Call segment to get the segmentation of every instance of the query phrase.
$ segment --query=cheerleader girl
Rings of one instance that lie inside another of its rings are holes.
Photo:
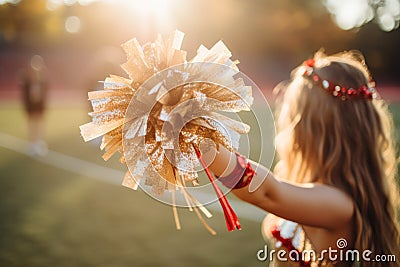
[[[283,250],[279,258],[272,259],[273,266],[399,266],[399,238],[397,210],[398,194],[395,178],[397,169],[393,123],[386,103],[377,95],[372,79],[360,52],[351,51],[328,56],[318,51],[313,58],[306,61],[292,72],[291,81],[278,87],[284,89],[277,116],[277,126],[276,147],[279,159],[274,172],[238,154],[221,147],[214,158],[207,151],[203,157],[210,162],[210,168],[223,184],[231,188],[236,196],[269,212],[262,226],[263,235],[276,250]],[[259,185],[256,190],[251,190],[250,182]],[[303,251],[308,252],[305,258],[301,256]],[[378,259],[389,260],[384,263]]]

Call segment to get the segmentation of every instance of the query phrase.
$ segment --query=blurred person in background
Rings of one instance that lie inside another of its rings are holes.
[[[21,80],[21,87],[24,107],[28,117],[28,133],[30,145],[29,152],[32,155],[45,156],[48,150],[44,139],[44,119],[43,117],[46,106],[48,84],[46,74],[46,67],[43,58],[39,55],[35,55],[31,58],[29,67],[22,71]]]

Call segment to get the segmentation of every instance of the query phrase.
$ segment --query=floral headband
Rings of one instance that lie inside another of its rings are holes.
[[[374,99],[378,96],[374,87],[375,83],[372,81],[367,84],[362,86],[358,88],[347,88],[336,84],[331,81],[321,79],[314,71],[315,67],[315,59],[309,59],[303,62],[303,67],[305,68],[303,76],[311,79],[314,83],[316,85],[323,89],[327,92],[335,97],[337,97],[344,101],[350,99],[367,99],[369,100]]]

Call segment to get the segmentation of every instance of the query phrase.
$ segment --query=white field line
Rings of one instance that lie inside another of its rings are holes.
[[[45,156],[35,156],[30,158],[34,160],[69,172],[99,180],[115,185],[121,186],[122,180],[125,174],[124,172],[120,171],[100,165],[74,157],[63,154],[49,149],[48,152]],[[229,201],[239,218],[243,218],[252,221],[261,222],[267,213],[260,209],[240,201],[230,199]],[[30,146],[29,142],[20,138],[0,132],[0,147],[29,156],[30,156],[29,150]],[[212,199],[214,196],[206,192],[197,192],[195,196],[205,199]],[[217,202],[207,205],[207,208],[215,211],[222,212],[221,208]]]

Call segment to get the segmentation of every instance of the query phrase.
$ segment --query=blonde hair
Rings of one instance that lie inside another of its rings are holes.
[[[397,211],[398,203],[398,192],[395,180],[397,169],[393,122],[386,103],[379,99],[356,99],[342,100],[329,94],[306,77],[303,77],[301,67],[292,71],[292,80],[285,88],[277,121],[278,133],[276,139],[277,152],[280,157],[280,176],[299,183],[318,182],[334,186],[344,191],[353,198],[355,210],[354,217],[354,247],[360,251],[368,249],[375,254],[394,254],[399,260],[399,236]],[[349,88],[358,88],[370,82],[370,76],[361,53],[354,51],[328,56],[320,51],[315,54],[315,72],[322,79],[333,81],[337,84]],[[381,266],[375,262],[361,262],[361,266]],[[396,266],[396,262],[385,262],[386,266]]]

